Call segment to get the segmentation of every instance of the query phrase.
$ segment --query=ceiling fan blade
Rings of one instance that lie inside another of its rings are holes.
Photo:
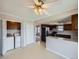
[[[35,4],[38,4],[39,3],[38,0],[34,0]]]
[[[48,6],[47,4],[43,4],[42,7],[43,8],[45,9],[49,7]]]

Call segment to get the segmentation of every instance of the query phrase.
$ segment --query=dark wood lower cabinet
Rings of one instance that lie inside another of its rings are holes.
[[[71,39],[71,35],[60,34],[56,34],[56,37],[67,38],[67,39]]]

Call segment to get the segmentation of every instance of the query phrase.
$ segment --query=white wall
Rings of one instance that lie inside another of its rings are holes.
[[[34,24],[32,23],[27,23],[26,26],[26,44],[29,44],[35,42],[34,29]]]
[[[2,52],[2,20],[0,20],[0,55]]]
[[[22,38],[21,46],[26,46],[27,44],[34,43],[35,42],[35,38],[34,33],[35,32],[34,29],[34,24],[32,23],[22,22],[21,28],[22,26],[21,34],[22,34],[21,38]]]
[[[3,56],[6,52],[7,45],[6,36],[6,25],[5,27],[6,23],[5,20],[1,19],[0,24],[0,52]]]
[[[3,20],[2,18],[2,31],[3,29],[2,34],[2,38],[3,36],[2,40],[3,42],[2,47],[3,45],[2,50],[2,55],[4,55],[7,51],[7,46],[8,46],[7,42],[8,44],[6,34],[7,34],[6,25],[6,20]]]

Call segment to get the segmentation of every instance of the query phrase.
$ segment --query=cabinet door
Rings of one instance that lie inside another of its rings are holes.
[[[64,30],[70,30],[71,32],[72,28],[72,24],[64,24]]]
[[[15,48],[19,48],[20,46],[20,36],[16,36],[15,39]]]
[[[72,17],[72,30],[74,31],[78,30],[78,14],[74,15]]]
[[[7,45],[6,49],[9,50],[14,49],[14,38],[12,37],[8,37],[6,41],[7,42],[6,46]]]
[[[15,22],[7,21],[7,29],[16,29],[20,30],[21,28],[21,23],[17,22]]]

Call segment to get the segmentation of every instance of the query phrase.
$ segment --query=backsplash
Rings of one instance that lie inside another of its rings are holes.
[[[71,35],[71,39],[75,41],[78,41],[78,32],[77,31],[71,32],[73,31],[61,31],[59,32],[58,30],[57,34],[62,34],[67,35]]]
[[[71,32],[73,31],[57,31],[57,34],[61,34],[70,35],[77,35],[77,31]]]

